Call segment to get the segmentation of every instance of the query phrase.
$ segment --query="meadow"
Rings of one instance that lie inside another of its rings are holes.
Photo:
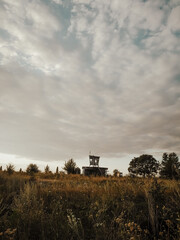
[[[5,240],[9,239],[30,240],[54,240],[58,239],[67,240],[91,240],[95,239],[100,240],[144,240],[148,239],[171,240],[180,240],[180,182],[173,180],[165,180],[153,178],[109,177],[89,177],[78,175],[62,175],[39,173],[33,176],[29,176],[25,173],[15,173],[9,176],[6,172],[0,171],[0,239]]]

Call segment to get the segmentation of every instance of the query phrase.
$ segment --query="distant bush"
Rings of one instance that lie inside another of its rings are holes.
[[[75,170],[75,174],[81,174],[81,169],[78,167],[76,167]]]
[[[47,164],[44,170],[44,171],[46,174],[51,173],[50,168]]]
[[[122,177],[123,176],[122,171],[121,173],[118,169],[114,169],[113,172],[113,176],[116,177]]]
[[[27,173],[31,175],[35,173],[38,173],[39,171],[39,169],[37,165],[35,164],[29,164],[26,170]]]
[[[9,164],[7,165],[6,166],[6,170],[9,175],[13,174],[15,170],[15,169],[14,165],[10,164]]]

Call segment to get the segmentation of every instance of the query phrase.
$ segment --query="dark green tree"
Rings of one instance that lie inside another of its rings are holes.
[[[29,164],[26,170],[27,173],[31,175],[35,173],[38,173],[39,171],[39,169],[37,165],[35,164]]]
[[[76,167],[75,170],[75,174],[81,174],[81,169],[78,167]]]
[[[76,164],[74,160],[72,159],[68,160],[67,162],[65,162],[63,170],[64,169],[67,173],[68,174],[75,174],[76,172]]]
[[[174,179],[172,178],[176,179],[180,178],[180,164],[177,154],[173,152],[173,153],[168,154],[166,153],[163,154],[162,159],[160,174],[161,177],[163,178]]]
[[[9,164],[7,165],[6,166],[6,170],[9,175],[13,174],[15,170],[15,169],[14,165],[10,164]]]
[[[144,177],[149,176],[153,176],[157,173],[159,168],[159,164],[155,158],[151,155],[144,154],[138,157],[134,157],[136,158],[132,159],[129,165],[128,171],[129,171],[131,175],[136,176],[142,176]]]
[[[51,171],[50,172],[50,167],[48,165],[44,168],[46,169],[44,170],[46,174],[50,173]]]

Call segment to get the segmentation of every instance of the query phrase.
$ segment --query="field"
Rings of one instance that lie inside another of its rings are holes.
[[[34,177],[30,177],[24,173],[15,173],[9,176],[6,172],[0,172],[0,239],[15,239],[24,240],[28,239],[41,240],[54,240],[58,239],[75,240],[87,239],[108,240],[144,240],[148,239],[173,240],[180,240],[180,182],[171,180],[150,179],[123,177],[119,178],[109,177],[88,177],[77,175],[62,175],[57,176],[53,175],[39,174]]]

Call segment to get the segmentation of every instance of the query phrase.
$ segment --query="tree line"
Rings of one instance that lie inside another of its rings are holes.
[[[161,163],[156,160],[152,155],[144,154],[138,157],[135,157],[130,161],[128,171],[129,171],[129,175],[133,177],[150,177],[157,176],[159,173],[159,177],[163,178],[172,179],[180,179],[180,164],[179,159],[176,153],[172,152],[173,153],[163,153],[162,159]],[[71,159],[64,163],[64,165],[63,170],[68,174],[80,174],[81,172],[80,168],[76,165],[76,162],[72,159]],[[40,172],[40,171],[37,165],[33,163],[29,164],[26,170],[26,173],[30,175]],[[15,169],[14,165],[10,164],[9,163],[6,167],[6,171],[9,175],[13,173]],[[122,173],[118,169],[114,169],[113,174],[113,176],[118,177],[122,177]],[[44,170],[45,175],[46,174],[50,174],[52,173],[49,166],[47,165]],[[59,174],[59,169],[57,166],[56,170],[56,174]],[[0,171],[2,171],[2,167],[0,167]],[[20,172],[22,172],[22,169],[20,169]]]
[[[161,164],[151,155],[144,154],[131,160],[128,170],[131,176],[136,176],[149,177],[154,176],[158,174],[161,178],[174,179],[180,179],[180,164],[179,159],[176,153],[172,152],[173,153],[163,153],[162,160]]]
[[[81,172],[80,168],[78,167],[77,167],[76,163],[73,159],[69,159],[68,161],[64,163],[64,165],[63,170],[68,174],[80,174]],[[41,172],[37,164],[35,164],[32,163],[28,165],[25,172],[30,175],[32,175]],[[15,166],[12,164],[7,164],[6,167],[5,171],[10,175],[14,173],[15,171]],[[44,167],[44,173],[46,174],[50,174],[53,172],[50,169],[49,165],[46,165],[45,169]],[[59,171],[59,167],[57,167],[55,173],[58,174],[61,172],[62,174],[62,171]],[[2,171],[2,166],[0,166],[0,171]],[[20,168],[19,172],[23,172],[21,168]]]

